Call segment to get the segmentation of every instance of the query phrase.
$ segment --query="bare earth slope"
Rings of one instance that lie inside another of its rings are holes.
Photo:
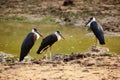
[[[0,19],[4,19],[2,18],[9,19],[22,19],[33,20],[31,21],[36,20],[38,21],[45,17],[50,16],[57,22],[62,21],[62,22],[64,21],[68,22],[67,21],[73,24],[78,24],[83,25],[90,16],[94,16],[97,17],[98,21],[103,25],[104,30],[115,32],[120,32],[120,0],[72,0],[74,1],[74,5],[70,6],[63,6],[63,4],[64,0],[0,0]]]

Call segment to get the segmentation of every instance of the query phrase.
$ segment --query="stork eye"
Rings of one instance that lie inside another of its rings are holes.
[[[92,17],[89,19],[92,20],[94,18]]]
[[[34,31],[38,31],[36,30],[38,29],[34,28],[33,27]]]
[[[60,33],[60,31],[55,31],[58,33]]]

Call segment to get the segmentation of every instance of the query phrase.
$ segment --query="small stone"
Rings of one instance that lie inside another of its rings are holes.
[[[86,70],[82,70],[82,72],[89,72],[89,70],[85,69]]]

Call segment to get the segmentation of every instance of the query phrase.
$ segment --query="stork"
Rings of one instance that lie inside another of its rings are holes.
[[[31,48],[32,48],[36,40],[39,39],[40,35],[42,38],[42,35],[38,32],[36,28],[34,28],[33,27],[32,32],[28,33],[28,34],[24,40],[21,46],[20,57],[19,61],[21,61],[19,62],[23,61],[26,56],[29,56]]]
[[[63,37],[63,39],[65,38],[61,35],[60,31],[56,31],[56,32],[47,36],[42,40],[41,45],[40,44],[38,51],[37,49],[37,54],[40,54],[49,48],[50,48],[50,61],[51,59],[51,54],[52,56],[51,49],[52,45],[56,42],[62,39]]]
[[[98,23],[94,17],[89,18],[91,19],[86,23],[86,26],[90,26],[89,27],[93,32],[96,38],[96,41],[95,46],[97,46],[97,39],[98,39],[100,44],[103,45],[105,44],[104,34],[102,26]]]

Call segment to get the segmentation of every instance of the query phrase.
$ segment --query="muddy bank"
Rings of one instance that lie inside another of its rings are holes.
[[[51,56],[51,61],[58,61],[69,62],[69,61],[83,58],[91,57],[106,56],[110,56],[111,55],[112,57],[112,54],[109,54],[109,49],[105,47],[100,47],[96,46],[98,47],[93,46],[91,47],[90,47],[88,52],[77,53],[63,54],[55,54]],[[18,62],[19,64],[19,58],[14,56],[14,55],[2,52],[1,50],[0,52],[0,64],[4,64],[2,65],[6,64],[5,65],[13,64]],[[46,62],[47,59],[46,58],[36,59],[32,58],[34,59],[29,60],[33,63],[36,63],[34,62],[38,63],[45,60]],[[26,62],[30,59],[27,60],[27,58],[25,58],[25,62]],[[45,57],[44,55],[43,57]]]
[[[0,80],[120,80],[120,73],[119,75],[120,67],[120,55],[113,55],[105,53],[104,54],[99,51],[95,51],[92,49],[93,50],[88,53],[84,54],[83,53],[75,54],[71,54],[66,57],[64,54],[64,58],[59,56],[61,56],[62,55],[58,55],[54,56],[56,60],[52,61],[48,61],[38,60],[37,59],[32,61],[32,63],[20,63],[4,64],[0,65]]]

